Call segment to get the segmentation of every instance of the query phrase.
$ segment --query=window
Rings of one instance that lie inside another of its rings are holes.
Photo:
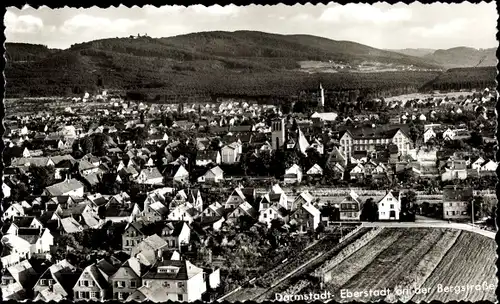
[[[117,281],[116,284],[117,282],[117,287],[120,288],[126,287],[125,286],[125,282],[123,281]]]
[[[89,287],[89,281],[85,281],[87,280],[83,281],[82,281],[81,285],[86,286],[84,287]]]
[[[462,211],[462,215],[467,215],[467,212],[466,211]]]
[[[132,288],[136,288],[136,281],[132,281],[134,280],[130,281],[130,287]]]
[[[390,204],[390,209],[394,209],[394,204]]]
[[[92,287],[94,286],[94,281],[92,280],[90,281],[89,282],[89,286]]]
[[[449,215],[449,211],[446,211],[446,215]]]
[[[90,295],[91,298],[98,298],[96,299],[100,298],[100,292],[91,292]]]
[[[41,287],[42,286],[46,286],[47,284],[47,280],[45,279],[41,279],[40,282]]]
[[[183,298],[183,294],[178,294],[178,301],[184,301]]]
[[[453,205],[453,203],[449,203],[449,206],[452,207]]]
[[[184,283],[185,282],[178,282],[177,285],[179,288],[183,288],[185,286]]]
[[[125,245],[128,246],[129,246],[129,240],[126,240]]]
[[[166,281],[164,281],[162,285],[165,287],[170,288],[170,284]]]
[[[267,214],[265,212],[264,214],[264,218],[266,219],[267,218]]]

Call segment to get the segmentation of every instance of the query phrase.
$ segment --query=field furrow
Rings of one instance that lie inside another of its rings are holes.
[[[412,299],[416,292],[422,292],[416,289],[421,287],[426,280],[431,274],[435,268],[448,251],[454,244],[460,234],[460,230],[445,230],[442,236],[435,245],[430,248],[420,260],[418,264],[415,268],[411,268],[400,278],[398,283],[395,288],[403,292],[395,293],[394,290],[383,300],[386,302],[391,302],[391,303],[399,301],[403,302],[407,302]]]
[[[381,233],[368,243],[331,270],[326,275],[330,280],[325,280],[327,283],[325,288],[335,294],[337,293],[340,287],[346,283],[360,271],[369,265],[376,257],[379,254],[390,246],[403,234],[402,230],[393,231],[392,229],[384,229]]]
[[[462,232],[460,236],[423,285],[423,287],[428,287],[432,290],[427,294],[423,294],[417,295],[412,298],[412,302],[429,301],[433,300],[442,302],[467,300],[472,302],[484,300],[496,302],[495,289],[467,290],[467,284],[472,285],[483,284],[481,283],[493,284],[496,289],[497,283],[495,261],[496,263],[496,244],[494,240],[468,232]],[[448,292],[438,289],[439,285],[443,286],[449,286],[454,288],[465,286],[465,290],[457,291],[453,290]]]
[[[420,257],[426,253],[443,235],[442,229],[417,229],[405,230],[404,232],[393,245],[383,251],[366,267],[344,285],[341,288],[353,291],[360,291],[368,289],[375,290],[390,289],[394,288],[402,274],[418,263]],[[372,295],[354,299],[360,301],[366,301],[381,300],[379,296]]]

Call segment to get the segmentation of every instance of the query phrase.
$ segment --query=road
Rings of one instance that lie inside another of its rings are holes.
[[[496,233],[488,230],[481,229],[470,224],[454,223],[453,222],[449,223],[447,221],[437,220],[424,220],[418,221],[414,222],[362,222],[363,227],[375,227],[398,228],[431,228],[429,227],[456,229],[463,230],[479,234],[487,237],[495,240]]]

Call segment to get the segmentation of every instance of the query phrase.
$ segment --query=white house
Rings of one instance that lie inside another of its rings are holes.
[[[44,195],[51,196],[51,197],[58,196],[68,196],[83,197],[84,191],[84,185],[79,181],[75,179],[68,179],[64,181],[47,187],[46,187],[44,191]]]
[[[222,152],[222,163],[227,164],[231,164],[235,163],[239,161],[239,156],[242,152],[242,146],[239,142],[235,142],[229,145],[225,145],[221,150]]]
[[[141,171],[136,180],[137,183],[140,184],[155,185],[159,185],[163,184],[163,177],[162,175],[157,168],[153,167],[152,167],[145,169],[141,170]]]
[[[492,172],[496,171],[498,165],[495,161],[491,160],[489,160],[489,161],[482,165],[480,169],[480,171],[487,171]]]
[[[173,177],[173,180],[176,182],[183,184],[188,182],[189,180],[189,173],[185,168],[183,165],[180,165]]]
[[[476,170],[480,170],[482,166],[485,162],[485,159],[481,157],[480,157],[475,161],[471,164],[472,169]]]
[[[22,205],[18,203],[13,203],[5,210],[2,216],[3,221],[5,221],[9,219],[11,219],[16,216],[21,216],[25,214],[24,209]]]
[[[285,171],[284,179],[284,183],[287,184],[300,183],[302,180],[302,169],[296,164],[293,165]]]
[[[2,183],[2,187],[3,197],[6,198],[10,197],[10,190],[11,190],[9,186],[9,185],[5,184],[7,183]]]
[[[423,135],[424,139],[424,143],[427,143],[431,138],[435,138],[436,137],[436,133],[434,132],[433,128],[429,128],[425,130]]]
[[[224,180],[224,175],[223,177],[224,171],[223,173],[222,169],[218,166],[215,167],[210,169],[203,175],[198,178],[198,182],[202,183],[207,182],[213,182],[217,183]]]
[[[285,220],[286,216],[281,212],[279,207],[273,205],[261,211],[259,216],[258,221],[267,225],[267,227],[271,227],[272,221],[275,219],[280,219]]]
[[[378,209],[379,220],[399,220],[399,217],[401,210],[400,192],[397,192],[390,191],[377,203]]]
[[[323,170],[318,164],[314,164],[306,173],[307,175],[312,176],[319,176],[323,175]]]

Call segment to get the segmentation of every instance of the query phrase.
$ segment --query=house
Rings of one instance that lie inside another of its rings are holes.
[[[222,163],[227,164],[233,164],[239,162],[239,156],[241,155],[242,151],[242,146],[241,144],[237,142],[233,142],[233,143],[223,146],[221,150],[222,154]]]
[[[426,143],[432,138],[436,138],[436,134],[432,127],[425,130],[423,135],[424,141],[424,143]]]
[[[401,209],[401,205],[400,192],[396,191],[388,191],[386,195],[379,201],[377,203],[379,220],[399,220]]]
[[[224,173],[220,167],[216,165],[216,167],[210,169],[203,175],[198,178],[198,182],[202,183],[209,182],[213,183],[217,183],[224,180]]]
[[[174,248],[180,251],[181,246],[188,245],[190,241],[191,230],[185,221],[174,221],[173,222],[169,222],[164,226],[166,226],[161,236],[168,244],[169,248]]]
[[[53,237],[49,229],[43,228],[19,228],[17,234],[18,237],[23,239],[30,244],[30,254],[33,258],[34,256],[38,257],[45,258],[50,251],[50,249],[53,244]]]
[[[443,188],[443,219],[466,219],[470,217],[468,211],[468,207],[473,198],[473,191],[471,187],[464,187],[453,185],[448,185]]]
[[[226,201],[226,202],[224,206],[225,209],[230,211],[235,209],[236,208],[241,204],[242,204],[248,200],[243,192],[241,187],[238,187],[233,190],[231,194]]]
[[[52,197],[57,196],[64,196],[83,197],[84,191],[84,185],[79,181],[75,179],[66,179],[65,181],[46,187],[43,193],[43,195]]]
[[[486,162],[481,166],[480,171],[493,172],[495,172],[497,168],[498,164],[493,160],[490,160]]]
[[[23,216],[25,213],[24,207],[21,204],[17,203],[13,203],[5,210],[2,216],[2,220],[5,221],[13,218],[14,217]]]
[[[481,157],[478,158],[478,159],[474,161],[471,165],[471,168],[475,170],[480,170],[482,166],[485,162],[485,161],[486,160]]]
[[[300,183],[302,180],[302,169],[296,164],[293,165],[285,171],[284,178],[284,182],[285,184],[289,184]]]
[[[144,240],[145,236],[143,232],[143,228],[144,226],[143,222],[132,222],[127,224],[123,233],[122,234],[122,250],[125,252],[131,252],[132,248],[133,248]]]
[[[286,211],[283,207],[274,205],[270,206],[265,209],[261,210],[259,216],[258,221],[267,225],[268,228],[271,227],[272,223],[273,220],[278,219],[283,220],[281,221],[286,222],[287,217],[286,215]]]
[[[179,302],[188,302],[201,301],[202,294],[206,292],[207,286],[203,269],[196,266],[186,260],[163,260],[156,263],[143,277],[143,285],[127,298],[127,301],[136,301],[140,302],[147,301],[151,301],[157,303],[170,301]]]
[[[335,121],[338,116],[338,114],[334,112],[325,112],[321,113],[315,112],[309,117],[312,119],[316,118],[320,120],[321,121],[327,122],[331,122]]]
[[[199,166],[206,166],[210,164],[214,164],[219,165],[221,162],[221,154],[219,151],[215,151],[205,150],[197,153],[196,158],[196,165]]]
[[[159,185],[163,184],[163,177],[162,175],[156,167],[152,167],[145,169],[141,170],[140,174],[139,175],[136,179],[137,184],[155,185]]]
[[[290,224],[294,224],[297,225],[298,230],[300,233],[309,232],[314,232],[318,226],[320,222],[321,218],[321,212],[315,207],[310,203],[304,204],[293,213],[290,218]]]
[[[137,258],[131,257],[120,266],[116,272],[109,277],[109,282],[111,286],[112,290],[112,300],[125,300],[140,287],[142,286],[142,279],[141,277],[144,273],[144,267],[142,266]]]
[[[189,223],[192,223],[197,213],[197,211],[188,201],[184,203],[177,206],[171,210],[167,217],[169,220],[178,221],[185,221]]]
[[[67,260],[63,260],[52,265],[41,274],[33,289],[35,302],[39,300],[46,302],[64,300],[71,300],[73,297],[73,288],[81,274],[81,271],[67,261]]]
[[[405,127],[399,125],[393,126],[381,126],[373,128],[350,128],[340,133],[340,146],[339,150],[343,155],[345,157],[350,159],[355,151],[366,151],[368,152],[375,151],[377,146],[393,144],[397,146],[400,155],[406,155],[413,147],[413,143]]]
[[[73,298],[74,301],[86,300],[97,301],[103,301],[108,298],[111,289],[108,282],[110,276],[116,272],[116,268],[107,261],[103,259],[85,268],[79,277],[73,288],[74,295]]]
[[[61,233],[66,234],[70,234],[80,232],[84,230],[83,226],[74,218],[70,216],[71,217],[62,218],[60,221],[59,229]]]
[[[14,301],[27,300],[28,295],[36,282],[37,274],[28,260],[24,260],[16,265],[11,266],[4,269],[4,273],[2,275],[1,287],[2,295],[2,300],[16,300]]]
[[[359,200],[359,196],[355,192],[351,191],[349,195],[346,197],[336,206],[339,210],[339,220],[344,221],[359,221],[361,212],[361,204]]]
[[[223,216],[224,208],[220,203],[216,202],[215,202],[211,204],[204,210],[203,211],[201,215],[203,217],[219,217]]]
[[[365,169],[363,165],[364,164],[357,163],[359,164],[354,165],[347,169],[349,173],[350,179],[353,180],[360,179],[364,177],[365,173]]]
[[[253,219],[257,218],[258,214],[257,210],[254,209],[252,205],[246,201],[239,205],[232,211],[227,215],[227,220],[229,221],[230,220],[234,221],[238,219],[239,217],[243,216],[247,216]]]
[[[4,198],[9,198],[11,194],[11,187],[4,182],[6,181],[3,181],[2,184],[2,191]]]
[[[16,235],[12,235],[4,235],[1,240],[2,246],[7,249],[10,255],[16,256],[18,257],[17,261],[25,259],[30,259],[31,257],[32,247],[30,243],[26,240]],[[9,262],[3,265],[8,266]]]
[[[8,229],[7,230],[6,234],[11,234],[18,235],[18,233],[19,229],[24,228],[32,228],[43,229],[43,226],[41,222],[34,216],[14,216],[10,225]]]
[[[183,165],[180,165],[176,171],[173,177],[173,181],[180,184],[184,184],[189,182],[189,173]]]
[[[463,180],[467,178],[467,168],[465,160],[453,160],[455,159],[448,161],[444,167],[444,172],[442,172],[441,177],[442,181],[455,180]]]
[[[306,175],[315,177],[322,176],[323,174],[323,170],[318,164],[314,164],[308,171],[307,169]]]
[[[141,242],[139,244],[132,248],[131,252],[131,256],[137,258],[141,264],[146,266],[150,266],[154,265],[162,254],[168,247],[168,243],[163,239],[159,236],[155,234],[147,237]]]

